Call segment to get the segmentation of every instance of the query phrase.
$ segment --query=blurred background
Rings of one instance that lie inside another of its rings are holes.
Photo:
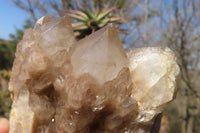
[[[9,113],[12,102],[8,90],[8,82],[11,74],[11,70],[15,54],[17,44],[22,38],[24,31],[29,28],[33,28],[36,21],[43,16],[53,16],[54,18],[65,15],[70,15],[74,30],[77,40],[78,40],[105,26],[110,23],[114,23],[126,50],[147,46],[166,46],[172,49],[176,53],[177,59],[181,69],[181,73],[180,78],[177,84],[178,91],[176,100],[171,103],[166,107],[162,120],[160,133],[200,133],[200,0],[1,0],[0,3],[0,117],[5,117],[9,118]]]

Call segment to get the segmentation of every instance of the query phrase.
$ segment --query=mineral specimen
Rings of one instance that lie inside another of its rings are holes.
[[[25,32],[23,39],[17,46],[16,58],[14,62],[9,88],[13,101],[12,109],[10,117],[10,133],[147,133],[151,131],[151,127],[156,116],[162,111],[164,106],[170,101],[174,99],[176,91],[175,86],[175,81],[179,71],[174,54],[170,49],[157,47],[136,49],[126,54],[115,29],[112,25],[106,27],[77,42],[75,40],[69,18],[65,17],[54,20],[50,17],[44,17],[39,19],[34,29],[30,29]]]

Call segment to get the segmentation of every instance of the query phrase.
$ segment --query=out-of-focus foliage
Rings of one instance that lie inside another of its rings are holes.
[[[10,94],[8,90],[8,82],[11,75],[11,70],[0,70],[0,117],[4,117],[9,118],[9,115],[11,107],[12,102],[10,96]]]
[[[10,95],[8,91],[9,90],[4,89],[2,90],[0,90],[0,117],[5,117],[9,118],[9,115],[11,107],[12,102],[10,96]]]
[[[3,39],[0,43],[0,69],[11,69],[14,58],[14,54],[16,49],[16,43],[12,43],[11,41],[3,41]]]
[[[0,76],[6,80],[9,80],[11,75],[11,70],[0,70]]]
[[[10,96],[10,94],[7,88],[8,88],[8,82],[11,74],[11,70],[0,70],[0,117],[4,117],[9,118],[9,114],[11,107],[12,102]]]

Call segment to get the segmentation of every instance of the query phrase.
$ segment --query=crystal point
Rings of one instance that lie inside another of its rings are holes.
[[[106,27],[89,36],[82,40],[77,43],[74,50],[72,54],[72,58],[71,59],[74,70],[75,76],[77,77],[83,74],[84,73],[88,73],[97,79],[100,84],[113,79],[115,77],[116,77],[119,72],[123,67],[127,67],[128,62],[125,51],[124,50],[121,42],[118,36],[116,31],[112,25],[110,25]]]
[[[129,66],[131,73],[134,86],[133,90],[132,97],[138,101],[143,111],[146,111],[148,115],[146,118],[148,120],[153,117],[156,113],[160,112],[163,106],[164,105],[173,100],[176,94],[176,79],[179,73],[179,68],[176,62],[176,59],[173,52],[168,48],[156,47],[150,47],[148,48],[142,48],[136,49],[128,53],[130,64]]]

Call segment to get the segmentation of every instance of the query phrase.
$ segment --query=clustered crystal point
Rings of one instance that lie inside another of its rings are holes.
[[[10,118],[10,133],[146,133],[150,132],[153,123],[156,116],[161,112],[166,104],[174,99],[176,92],[175,86],[176,82],[176,78],[179,73],[179,69],[173,52],[169,48],[152,47],[140,48],[126,53],[114,27],[110,25],[102,29],[79,41],[75,40],[72,27],[68,17],[64,17],[54,20],[50,17],[46,16],[39,19],[34,29],[30,29],[25,31],[23,39],[18,45],[9,86],[13,102]]]

